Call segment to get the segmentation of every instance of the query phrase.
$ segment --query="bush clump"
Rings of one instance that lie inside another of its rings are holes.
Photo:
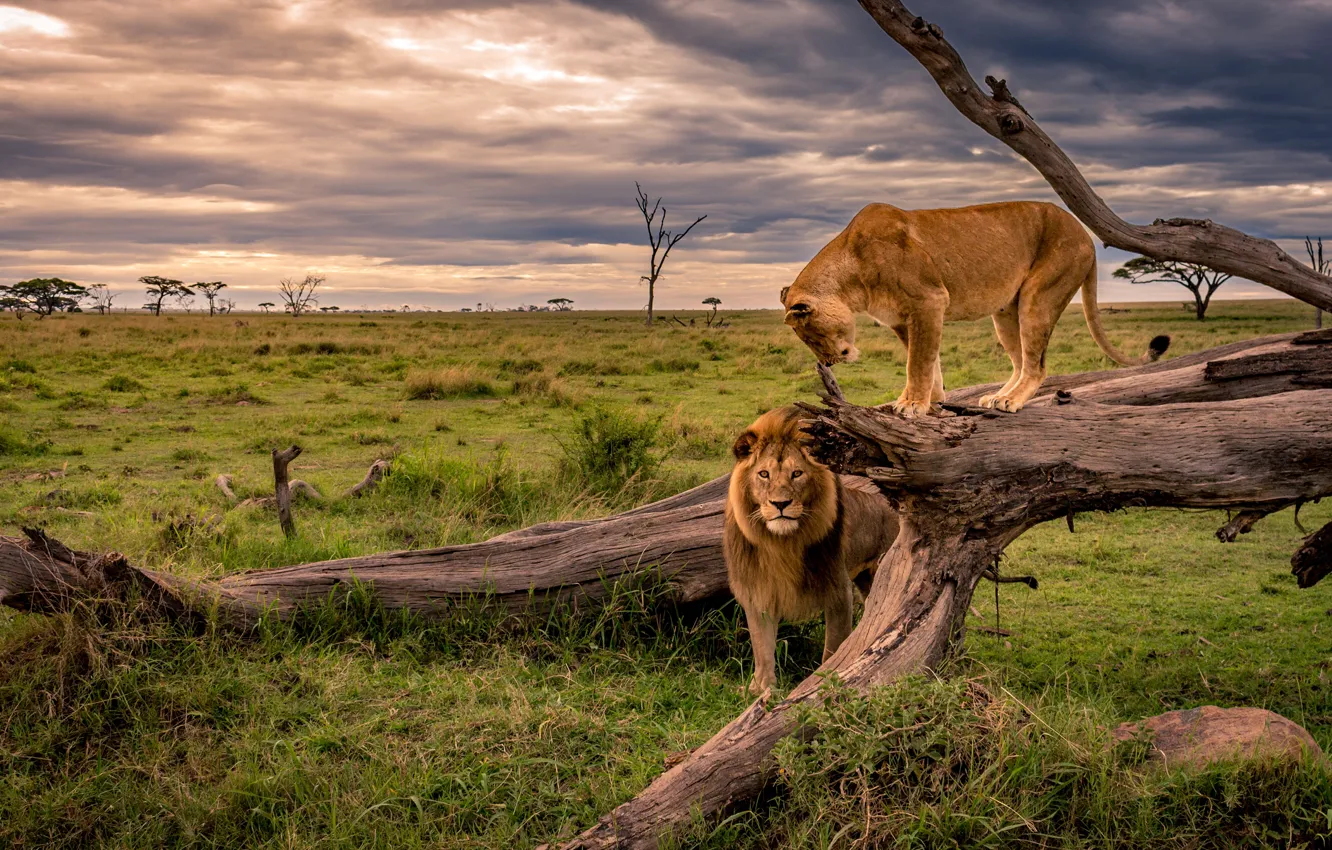
[[[563,445],[562,472],[590,491],[601,496],[616,496],[644,490],[666,456],[661,444],[661,419],[640,418],[625,412],[598,406],[578,418],[571,439]]]
[[[430,400],[495,397],[498,393],[494,384],[471,367],[450,367],[445,369],[414,371],[408,373],[405,381],[407,398],[413,400]]]
[[[609,362],[589,361],[575,361],[567,361],[558,371],[559,377],[584,376],[616,376],[625,374],[624,370],[617,364]]]
[[[116,375],[107,379],[102,385],[105,390],[118,393],[139,392],[143,391],[147,388],[140,382],[127,376],[120,375]]]
[[[52,443],[48,440],[35,440],[10,426],[0,423],[0,456],[16,457],[45,455],[52,449]]]

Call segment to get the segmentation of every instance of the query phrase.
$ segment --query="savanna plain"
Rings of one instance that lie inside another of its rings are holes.
[[[649,330],[635,313],[152,316],[60,314],[41,320],[0,315],[0,534],[36,525],[76,549],[121,551],[134,563],[199,577],[383,551],[470,542],[540,521],[605,515],[685,489],[728,471],[730,442],[762,410],[818,397],[812,358],[773,311],[726,312],[727,327],[707,328],[701,313]],[[576,833],[641,789],[676,755],[698,745],[745,707],[751,653],[738,608],[674,609],[658,584],[618,585],[603,606],[507,618],[478,603],[433,621],[385,612],[365,587],[248,634],[160,622],[133,606],[91,605],[55,617],[0,610],[0,847],[523,848]],[[963,652],[936,676],[913,678],[865,698],[837,690],[809,720],[815,733],[781,744],[769,795],[673,841],[684,847],[1137,847],[1326,846],[1332,831],[1332,781],[1313,762],[1230,764],[1190,773],[1149,769],[1144,744],[1109,745],[1108,729],[1120,721],[1200,704],[1265,706],[1305,725],[1324,748],[1332,745],[1332,587],[1297,590],[1288,561],[1302,537],[1290,510],[1270,517],[1233,545],[1214,539],[1225,512],[1135,510],[1035,528],[1010,548],[1002,570],[1036,575],[1040,589],[980,587]],[[1104,313],[1108,333],[1124,351],[1140,350],[1158,332],[1173,336],[1172,356],[1235,340],[1312,327],[1311,309],[1290,301],[1217,302],[1201,324],[1175,302]],[[392,474],[366,499],[296,500],[297,537],[285,539],[270,505],[233,505],[213,482],[228,473],[240,499],[272,493],[270,449],[296,443],[304,449],[292,472],[328,496],[347,490],[377,457],[392,460]],[[904,352],[890,331],[861,324],[862,362],[837,367],[850,400],[878,404],[904,385]],[[947,325],[942,359],[950,388],[1004,379],[1010,369],[988,322]],[[1074,306],[1057,328],[1047,360],[1053,374],[1108,367]],[[782,688],[818,666],[822,625],[784,625],[778,655]],[[1304,505],[1299,521],[1311,529],[1332,519],[1329,505]]]

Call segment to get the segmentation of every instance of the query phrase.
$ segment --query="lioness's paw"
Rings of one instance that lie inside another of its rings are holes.
[[[763,697],[770,692],[774,681],[762,681],[756,676],[749,684],[746,690],[750,696],[757,698]]]
[[[994,408],[998,399],[998,395],[992,394],[990,395],[985,395],[980,398],[977,405],[984,408]]]
[[[892,404],[893,411],[898,414],[908,418],[928,415],[931,405],[928,400],[917,400],[899,399]]]
[[[1023,403],[1012,398],[1008,397],[996,397],[989,406],[1001,411],[1015,413],[1022,409]]]

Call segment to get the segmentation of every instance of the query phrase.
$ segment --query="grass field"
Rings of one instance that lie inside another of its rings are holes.
[[[728,314],[729,328],[643,328],[637,313],[278,316],[0,316],[0,526],[38,525],[73,547],[120,550],[138,564],[201,576],[387,550],[473,541],[542,520],[600,515],[677,491],[725,472],[732,438],[763,409],[817,395],[811,357],[772,311]],[[363,595],[245,638],[159,625],[122,610],[39,617],[0,610],[0,847],[527,847],[583,828],[656,776],[668,755],[694,747],[743,708],[749,646],[734,605],[701,615],[661,613],[649,587],[623,588],[606,610],[513,624],[484,613],[441,625],[388,617]],[[972,632],[948,682],[911,682],[868,701],[836,700],[811,743],[784,747],[777,797],[687,841],[712,846],[1234,846],[1320,845],[1332,827],[1332,786],[1319,769],[1252,766],[1164,777],[1127,768],[1142,754],[1101,748],[1106,723],[1201,704],[1266,706],[1306,725],[1324,747],[1332,745],[1332,589],[1297,590],[1287,562],[1301,537],[1288,510],[1228,547],[1211,537],[1224,513],[1144,510],[1078,517],[1077,531],[1039,527],[1011,547],[1005,570],[1037,574],[1041,590],[1004,586],[997,613],[1009,639]],[[1103,318],[1119,347],[1134,352],[1159,332],[1173,335],[1172,354],[1311,325],[1308,307],[1278,302],[1217,302],[1203,324],[1175,305],[1138,305]],[[327,495],[347,489],[377,457],[393,458],[395,472],[371,499],[296,504],[297,540],[285,540],[268,508],[229,506],[212,479],[229,472],[241,497],[271,491],[270,448],[295,442],[306,450],[292,469]],[[850,399],[878,404],[903,386],[903,350],[889,331],[861,325],[862,363],[837,368]],[[950,388],[1005,378],[1009,367],[988,323],[950,324],[944,338],[945,377]],[[1107,367],[1075,309],[1065,316],[1049,350],[1052,373]],[[778,671],[789,686],[816,664],[822,626],[784,626]],[[1300,520],[1311,528],[1332,519],[1328,505],[1306,505]],[[974,606],[992,625],[996,606],[986,586]],[[924,717],[948,735],[901,735]],[[965,685],[976,681],[1001,700],[983,706]]]

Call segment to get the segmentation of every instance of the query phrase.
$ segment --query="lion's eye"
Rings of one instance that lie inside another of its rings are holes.
[[[765,470],[762,470],[758,472],[759,477],[767,480],[770,476],[769,472]]]
[[[791,477],[793,480],[800,477],[804,474],[802,470],[794,470],[791,475]]]

